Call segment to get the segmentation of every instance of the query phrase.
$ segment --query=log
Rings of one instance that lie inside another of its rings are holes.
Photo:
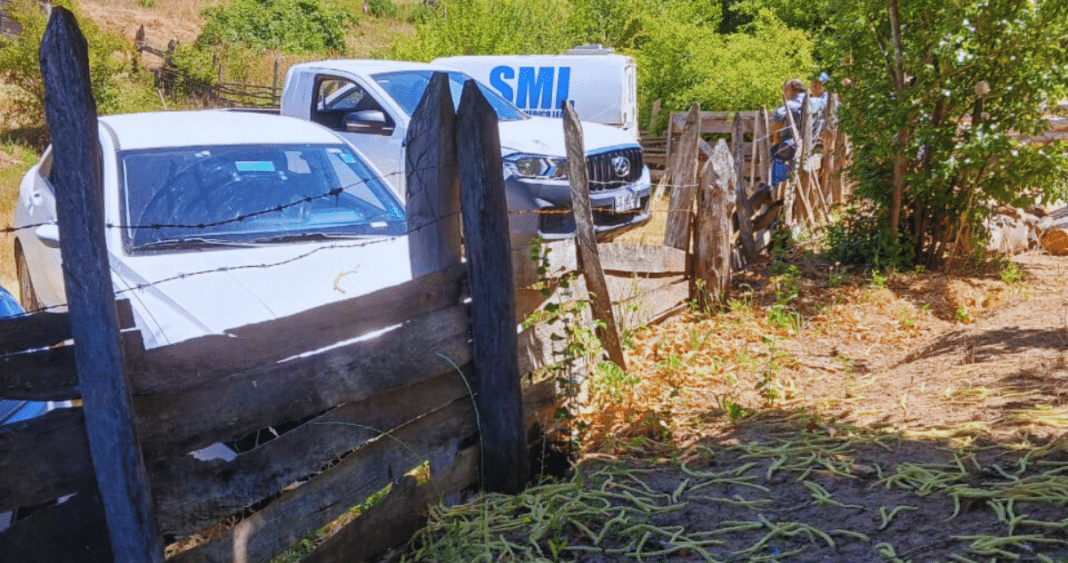
[[[1060,256],[1068,254],[1068,228],[1062,227],[1051,227],[1043,233],[1040,240],[1043,248],[1052,254]]]
[[[473,342],[477,408],[480,415],[483,450],[482,467],[493,469],[482,474],[482,484],[486,491],[513,494],[519,491],[526,477],[526,452],[523,428],[522,397],[517,355],[515,308],[515,289],[511,259],[509,225],[503,178],[497,115],[484,97],[475,80],[467,80],[463,86],[456,126],[464,237],[472,306],[471,330]]]

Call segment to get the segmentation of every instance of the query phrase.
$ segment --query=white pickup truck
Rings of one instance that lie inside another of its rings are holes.
[[[379,60],[334,60],[297,64],[287,71],[281,103],[281,114],[315,122],[341,133],[380,169],[402,200],[405,196],[404,146],[409,122],[434,72],[447,72],[454,102],[458,105],[462,86],[469,76],[441,65]],[[563,130],[561,120],[529,116],[489,87],[479,82],[481,90],[497,114],[513,243],[522,243],[537,235],[549,240],[573,236],[574,227],[568,183]],[[650,175],[643,161],[641,147],[625,131],[595,123],[583,122],[584,144],[595,227],[601,241],[610,239],[649,220]]]

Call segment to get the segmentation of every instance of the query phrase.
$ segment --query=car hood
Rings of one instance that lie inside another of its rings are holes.
[[[563,120],[543,117],[531,117],[530,119],[499,122],[499,134],[503,154],[524,153],[565,157],[566,149],[563,130]],[[632,137],[619,129],[596,123],[582,122],[584,151],[588,154],[598,152],[611,148],[625,146],[637,146]]]
[[[142,332],[147,349],[205,335],[224,333],[229,329],[288,316],[312,308],[390,287],[411,279],[407,238],[394,239],[364,240],[340,240],[332,244],[289,244],[247,248],[112,258],[112,266],[119,298],[129,297],[133,305],[136,324]]]

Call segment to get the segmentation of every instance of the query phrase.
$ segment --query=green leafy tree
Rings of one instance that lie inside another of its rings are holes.
[[[687,23],[668,19],[651,18],[646,21],[645,32],[640,48],[634,55],[638,61],[639,85],[643,101],[662,100],[664,108],[673,111],[686,111],[692,103],[699,103],[704,110],[727,111],[752,110],[761,107],[773,108],[781,104],[782,84],[788,79],[810,75],[814,66],[811,41],[804,32],[790,29],[765,10],[748,31],[726,35],[717,33],[714,26]],[[647,118],[649,109],[646,103],[643,107],[643,120]]]
[[[1068,160],[1063,146],[1021,144],[1012,133],[1033,134],[1044,128],[1043,110],[1065,93],[1068,82],[1068,3],[1061,0],[950,0],[932,3],[925,0],[836,0],[832,31],[825,36],[824,50],[842,62],[841,75],[848,78],[837,88],[843,101],[838,118],[851,137],[855,150],[851,175],[857,183],[857,193],[875,205],[874,222],[866,222],[878,232],[843,238],[883,248],[883,264],[941,266],[981,246],[985,233],[982,221],[996,204],[1022,205],[1063,197]]]

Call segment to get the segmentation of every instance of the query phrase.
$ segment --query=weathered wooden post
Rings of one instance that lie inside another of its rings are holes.
[[[40,49],[40,65],[46,93],[45,111],[53,145],[52,179],[56,190],[58,226],[64,238],[61,247],[70,320],[87,433],[95,475],[103,503],[115,563],[163,562],[163,551],[154,516],[149,485],[133,423],[130,394],[124,374],[114,296],[104,234],[101,155],[99,151],[97,113],[90,85],[87,44],[72,13],[58,6],[52,10]]]
[[[276,105],[280,104],[280,95],[278,83],[279,83],[279,59],[275,58],[273,62],[272,83],[272,104]]]
[[[669,163],[671,195],[663,245],[689,251],[693,204],[697,178],[697,149],[700,126],[700,108],[698,104],[693,104],[689,113],[679,142],[671,147],[673,157]]]
[[[725,303],[729,293],[731,274],[731,226],[729,210],[732,206],[737,180],[734,164],[726,142],[721,139],[717,143],[709,160],[703,168],[698,198],[698,211],[695,223],[694,262],[694,283],[691,287],[691,298],[696,299],[706,308],[713,308]]]
[[[590,198],[581,124],[572,104],[566,102],[563,106],[563,122],[572,206],[575,220],[579,268],[583,273],[591,299],[591,309],[594,318],[602,322],[604,326],[597,329],[597,333],[609,356],[610,360],[625,371],[626,365],[609,294],[597,247]]]
[[[455,113],[446,73],[436,72],[433,76],[419,104],[413,114],[407,134],[405,156],[407,225],[410,260],[414,277],[441,270],[461,261],[460,195],[456,167]]]
[[[515,312],[515,292],[497,116],[473,80],[468,80],[463,87],[455,128],[458,160],[463,230],[472,305],[472,332],[476,378],[476,401],[482,438],[482,486],[487,492],[517,493],[526,479],[526,451],[521,384],[518,363]]]
[[[758,252],[753,237],[753,232],[751,224],[752,210],[749,205],[749,196],[746,189],[747,185],[743,180],[744,174],[744,153],[743,148],[744,130],[740,112],[736,112],[732,128],[732,153],[735,179],[736,203],[735,211],[738,217],[739,237],[744,255],[747,263],[755,263]]]

